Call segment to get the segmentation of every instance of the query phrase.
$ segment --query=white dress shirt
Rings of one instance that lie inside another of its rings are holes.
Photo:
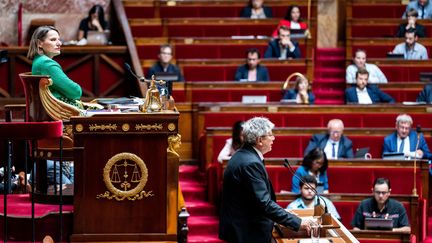
[[[367,88],[365,88],[362,90],[361,90],[358,88],[356,88],[356,91],[358,99],[358,103],[361,104],[373,104],[373,103],[367,91]]]

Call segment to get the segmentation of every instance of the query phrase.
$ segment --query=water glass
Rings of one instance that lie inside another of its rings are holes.
[[[311,242],[314,243],[319,243],[320,235],[320,225],[315,224],[317,225],[312,225],[311,228]]]

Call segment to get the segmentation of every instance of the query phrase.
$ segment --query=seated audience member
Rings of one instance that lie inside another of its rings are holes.
[[[429,85],[425,85],[424,89],[421,91],[417,97],[416,101],[419,102],[421,102],[432,103],[432,84],[427,84]]]
[[[304,155],[308,153],[313,149],[317,147],[323,149],[326,154],[326,157],[330,159],[347,158],[354,158],[352,146],[352,142],[350,139],[343,135],[344,127],[342,120],[338,119],[332,119],[327,123],[328,130],[328,134],[316,134],[312,136],[307,147],[304,152]]]
[[[259,50],[255,48],[252,48],[247,51],[247,58],[246,62],[248,63],[242,65],[238,67],[236,72],[235,75],[235,80],[238,81],[269,81],[269,76],[268,69],[264,66],[260,64],[260,55]]]
[[[416,23],[418,17],[418,13],[415,9],[411,9],[406,13],[407,17],[407,22],[399,25],[396,37],[405,37],[405,35],[406,31],[410,29],[414,29],[419,37],[423,38],[426,37],[425,31],[425,27],[423,25]]]
[[[308,26],[306,22],[305,23],[301,17],[300,9],[298,5],[293,5],[288,8],[286,13],[284,17],[284,19],[280,20],[280,21],[277,27],[272,34],[272,38],[277,38],[279,33],[278,32],[278,31],[281,26],[285,26],[289,29],[296,29],[307,30]]]
[[[318,200],[320,200],[320,205],[326,206],[329,213],[336,218],[340,220],[340,216],[332,202],[324,196],[317,197],[313,189],[318,189],[317,188],[317,181],[315,177],[310,175],[306,175],[301,178],[304,181],[300,181],[300,192],[299,197],[288,205],[287,208],[288,210],[297,209],[303,209],[314,208],[318,204]],[[307,184],[303,183],[306,182]]]
[[[367,70],[363,69],[359,69],[356,73],[356,86],[352,87],[346,89],[345,94],[346,103],[364,104],[385,103],[395,103],[395,100],[389,95],[381,91],[377,86],[373,85],[368,85],[368,78],[369,74]]]
[[[108,24],[105,19],[104,10],[102,6],[97,4],[98,5],[95,5],[90,9],[87,17],[81,20],[79,27],[78,36],[78,40],[80,40],[84,38],[87,39],[87,35],[88,31],[96,31],[103,32],[108,29]]]
[[[291,100],[295,99],[297,104],[314,104],[315,98],[314,94],[311,91],[311,90],[308,79],[304,76],[302,75],[298,75],[296,79],[296,81],[294,89],[290,89],[286,91],[282,99],[291,99]]]
[[[232,137],[226,140],[225,146],[223,148],[220,152],[217,159],[219,163],[223,163],[224,160],[227,160],[231,159],[232,155],[242,146],[243,142],[243,138],[242,133],[244,121],[236,121],[233,126],[232,129]]]
[[[244,18],[259,19],[272,18],[272,11],[270,7],[264,6],[264,0],[250,0],[248,5],[244,8],[243,9],[240,16]]]
[[[384,138],[383,150],[383,154],[391,152],[397,152],[404,153],[406,157],[414,158],[414,157],[426,159],[432,159],[432,155],[429,149],[424,137],[422,133],[418,134],[414,130],[410,129],[413,123],[412,117],[406,114],[400,114],[396,119],[396,131],[389,135]],[[420,136],[417,150],[416,151],[417,139],[418,135]]]
[[[286,59],[301,58],[300,48],[297,42],[291,40],[290,35],[290,31],[288,27],[284,26],[280,26],[278,33],[278,38],[270,41],[264,56],[266,58],[273,58]]]
[[[409,223],[407,214],[405,209],[403,205],[399,202],[393,199],[389,198],[391,193],[391,188],[390,181],[385,178],[377,178],[374,182],[372,190],[373,197],[362,200],[356,211],[353,219],[351,223],[354,230],[365,230],[365,218],[388,218],[393,219],[393,231],[406,232],[410,232],[411,230]]]
[[[423,45],[417,42],[418,38],[416,31],[414,29],[410,29],[406,31],[405,36],[405,42],[396,45],[392,53],[397,54],[404,54],[404,59],[411,60],[426,60],[428,59],[428,55],[427,50]]]
[[[346,70],[346,82],[351,84],[355,84],[356,82],[356,72],[360,69],[365,69],[369,72],[369,76],[368,83],[388,83],[388,81],[386,77],[382,71],[381,71],[377,65],[373,64],[366,63],[366,51],[362,49],[358,49],[357,51],[356,49],[355,55],[353,59],[353,64],[349,65]]]
[[[325,153],[323,149],[317,147],[313,149],[305,155],[301,166],[297,169],[295,173],[297,176],[292,176],[292,192],[299,194],[300,192],[300,182],[299,178],[302,178],[303,176],[310,175],[316,178],[317,184],[317,189],[318,193],[329,193],[328,179],[327,175],[328,161]]]
[[[184,81],[184,79],[182,75],[179,67],[171,63],[173,56],[173,52],[172,48],[170,44],[164,44],[160,46],[160,52],[158,56],[159,60],[148,70],[147,79],[151,79],[152,75],[156,75],[158,73],[166,72],[176,74],[178,78],[178,81]]]
[[[421,19],[432,19],[432,5],[430,1],[431,0],[415,0],[410,2],[409,2],[404,13],[403,18],[407,18],[407,14],[411,8],[417,11],[418,13],[418,18]]]

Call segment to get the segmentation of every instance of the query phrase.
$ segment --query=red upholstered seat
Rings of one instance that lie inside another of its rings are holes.
[[[401,4],[383,4],[375,3],[372,5],[369,4],[365,5],[359,5],[355,6],[355,4],[352,8],[352,14],[353,18],[401,18],[406,8],[406,6]]]
[[[62,137],[63,133],[63,125],[62,121],[49,121],[45,122],[0,122],[0,139],[23,140],[32,140],[43,139],[58,138]]]

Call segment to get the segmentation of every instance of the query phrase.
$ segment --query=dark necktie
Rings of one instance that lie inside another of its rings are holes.
[[[402,139],[402,141],[399,148],[398,152],[401,153],[404,151],[404,145],[405,139]]]
[[[336,156],[335,147],[336,143],[332,143],[332,158],[336,158]]]
[[[422,10],[421,20],[422,19],[424,19],[424,16],[425,6],[421,6]]]

